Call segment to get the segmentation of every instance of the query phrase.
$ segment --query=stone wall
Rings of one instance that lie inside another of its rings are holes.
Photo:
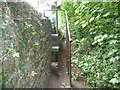
[[[2,15],[1,17],[2,21],[0,24],[1,25],[0,30],[0,43],[1,43],[0,47],[1,51],[0,50],[1,55],[0,60],[0,65],[3,65],[0,70],[0,79],[1,77],[0,82],[2,82],[0,86],[2,89],[2,87],[17,88],[42,88],[47,86],[47,81],[49,77],[50,73],[50,65],[52,57],[51,48],[52,43],[51,40],[52,37],[51,36],[52,30],[51,23],[49,20],[45,19],[41,19],[41,14],[37,12],[31,7],[26,3],[22,2],[16,3],[10,2],[8,3],[2,3]]]

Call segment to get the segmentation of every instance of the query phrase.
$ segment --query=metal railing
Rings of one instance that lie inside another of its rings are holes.
[[[70,32],[68,18],[67,11],[62,9],[52,9],[48,10],[44,10],[43,14],[44,16],[45,17],[46,17],[45,14],[46,11],[64,11],[65,12],[66,26],[66,64],[68,73],[70,77],[70,85],[72,88],[72,82],[71,78],[72,80],[71,67],[71,41],[72,43]]]

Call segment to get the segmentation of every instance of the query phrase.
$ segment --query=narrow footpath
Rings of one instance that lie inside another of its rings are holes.
[[[70,85],[70,81],[69,77],[67,73],[66,60],[66,56],[65,47],[61,47],[63,48],[61,49],[59,54],[59,58],[58,62],[53,62],[51,65],[51,73],[48,85],[47,89],[48,88],[71,88]],[[87,86],[84,82],[83,78],[79,77],[79,80],[77,81],[72,81],[75,83],[75,87],[73,88],[87,88]],[[75,74],[78,70],[79,71],[77,67],[75,66],[72,67],[73,71],[75,71]],[[59,66],[58,64],[59,62]]]
[[[69,78],[67,73],[66,62],[65,64],[66,60],[66,56],[65,58],[66,54],[65,56],[65,50],[66,49],[62,48],[59,54],[59,58],[58,62],[53,62],[51,65],[51,73],[49,82],[48,87],[49,88],[70,88]],[[59,66],[58,64],[59,62]]]

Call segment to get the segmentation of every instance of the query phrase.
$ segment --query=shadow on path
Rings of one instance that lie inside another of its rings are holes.
[[[72,88],[70,86],[70,82],[69,77],[67,73],[66,62],[66,56],[65,47],[66,46],[62,47],[59,54],[59,58],[58,62],[52,62],[51,65],[51,73],[50,78],[48,83],[48,87],[46,88]],[[76,83],[74,84],[76,84],[74,88],[87,88],[87,87],[84,82],[83,78],[80,78],[79,76],[79,81],[72,81]],[[76,71],[76,70],[79,71],[77,67],[75,66],[72,67],[73,71],[77,72]]]
[[[70,88],[69,79],[68,74],[65,72],[67,72],[66,63],[66,54],[65,49],[66,48],[62,47],[59,54],[59,58],[58,62],[52,62],[51,65],[51,73],[48,85],[48,88]]]

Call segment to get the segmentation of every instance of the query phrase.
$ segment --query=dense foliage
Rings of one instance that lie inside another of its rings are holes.
[[[73,43],[75,44],[77,48],[76,49],[74,52],[74,56],[72,58],[72,62],[76,64],[82,71],[83,73],[80,74],[84,77],[85,77],[86,81],[90,86],[91,87],[111,87],[118,88],[120,84],[120,70],[119,72],[120,66],[119,68],[120,61],[119,63],[120,57],[120,52],[119,47],[120,43],[119,39],[120,37],[119,33],[120,29],[120,3],[118,2],[93,2],[83,3],[79,2],[75,1],[77,2],[64,2],[62,5],[62,9],[66,9],[68,11],[71,33],[74,39]],[[63,15],[61,12],[61,16]]]
[[[41,48],[41,45],[43,41],[44,33],[42,29],[42,25],[39,19],[34,16],[34,18],[28,18],[28,16],[23,13],[20,13],[23,11],[20,9],[17,8],[19,7],[13,8],[10,7],[16,5],[17,5],[21,6],[22,2],[21,4],[7,3],[3,3],[4,7],[3,8],[3,13],[4,14],[0,15],[1,23],[3,23],[3,25],[1,25],[0,30],[1,45],[0,46],[1,51],[0,54],[0,60],[2,60],[0,63],[0,89],[6,87],[10,87],[15,88],[17,84],[15,85],[13,81],[15,80],[11,79],[12,77],[16,75],[17,76],[17,80],[21,80],[18,78],[20,77],[26,80],[26,82],[22,84],[28,86],[30,81],[29,81],[31,77],[33,77],[37,74],[34,68],[35,67],[39,66],[38,65],[33,63],[32,60],[38,58],[33,55],[37,53],[39,48]],[[6,68],[3,62],[5,62],[5,58],[8,59],[8,62],[11,61],[11,63],[12,64],[7,63],[11,70],[12,70],[10,65],[13,64],[11,65],[15,68],[12,69],[14,70],[10,72],[9,68]],[[28,14],[35,15],[37,15],[33,8]],[[20,17],[20,20],[18,19],[17,18],[12,20],[11,18],[11,14],[12,15],[17,17]],[[32,63],[31,67],[32,69],[24,68],[31,63]],[[6,57],[14,57],[10,60]],[[14,61],[16,65],[14,67],[14,63],[12,63],[12,59]],[[13,73],[13,76],[10,76],[11,72]],[[41,38],[38,38],[40,34]],[[27,6],[28,6],[26,3],[24,4]],[[39,29],[41,31],[38,31],[38,27]],[[33,13],[34,11],[34,14],[30,14]],[[5,8],[6,8],[5,11],[4,8]],[[34,66],[34,67],[32,66],[33,64]],[[28,70],[26,71],[25,69],[26,69]],[[34,24],[35,22],[35,26]],[[6,19],[3,19],[4,18]],[[15,78],[16,80],[16,77]]]

